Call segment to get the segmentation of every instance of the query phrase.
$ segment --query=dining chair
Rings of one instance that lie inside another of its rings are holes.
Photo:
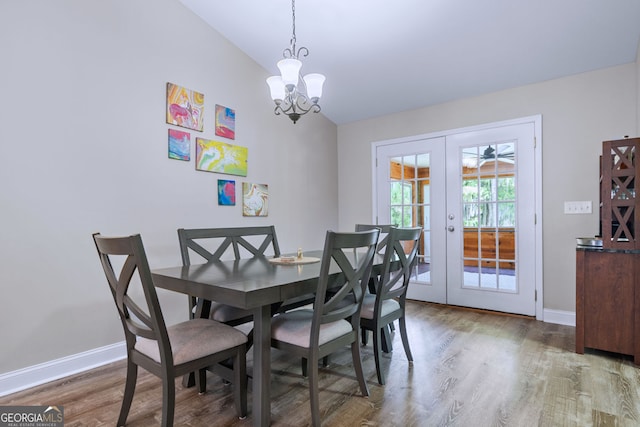
[[[378,253],[384,253],[389,237],[389,233],[392,227],[396,226],[392,224],[355,224],[355,231],[362,231],[377,228],[380,230],[380,235],[377,250]],[[378,285],[379,275],[375,274],[372,274],[368,286],[369,291],[371,294],[375,294]],[[383,337],[383,351],[388,352],[392,350],[389,333],[385,330]],[[365,346],[367,343],[367,335],[363,333],[362,342]],[[395,330],[394,322],[391,322],[388,326],[391,331]]]
[[[232,327],[209,319],[192,319],[166,327],[140,234],[125,237],[104,237],[95,232],[93,239],[124,330],[127,352],[127,370],[124,395],[117,425],[124,426],[133,400],[139,366],[160,378],[163,392],[161,426],[173,426],[175,403],[175,377],[197,370],[196,380],[200,394],[206,391],[206,368],[223,360],[232,359],[234,368],[234,399],[236,411],[239,417],[244,418],[247,412],[246,336]]]
[[[300,309],[279,314],[272,318],[271,329],[271,346],[307,360],[308,379],[310,392],[311,418],[313,426],[320,426],[318,376],[318,363],[320,359],[347,345],[351,346],[353,364],[362,394],[367,397],[369,394],[363,373],[359,347],[360,307],[371,272],[379,230],[375,229],[370,231],[342,233],[327,230],[313,309]],[[331,289],[332,293],[327,296],[327,289]]]
[[[364,231],[374,229],[376,228],[380,230],[380,235],[378,244],[376,249],[378,253],[382,253],[386,247],[388,240],[388,236],[391,228],[397,226],[393,224],[361,224],[359,223],[355,225],[355,231]]]
[[[395,225],[389,224],[355,224],[355,231],[363,231],[367,230],[376,229],[376,228],[380,230],[380,235],[376,250],[379,253],[384,253],[388,240],[390,231],[392,227],[395,227]],[[379,276],[373,273],[369,283],[369,290],[371,294],[375,293]]]
[[[231,256],[236,260],[261,256],[271,256],[276,257],[280,256],[280,250],[274,226],[259,226],[255,227],[242,227],[222,228],[178,229],[178,234],[182,263],[186,266],[191,265],[190,251],[197,254],[203,262],[217,261]],[[252,311],[218,303],[212,300],[209,316],[212,319],[234,326],[252,321]],[[195,297],[189,295],[189,308],[190,316],[194,318],[197,301]]]
[[[415,265],[422,229],[418,227],[412,228],[398,228],[392,227],[389,233],[383,261],[382,270],[375,294],[369,294],[364,297],[361,310],[361,323],[362,335],[365,336],[367,330],[373,331],[373,343],[377,377],[379,384],[384,385],[385,379],[381,369],[381,347],[384,328],[392,322],[398,319],[400,332],[405,353],[409,362],[413,361],[406,330],[405,309],[406,295],[410,281],[411,271]]]

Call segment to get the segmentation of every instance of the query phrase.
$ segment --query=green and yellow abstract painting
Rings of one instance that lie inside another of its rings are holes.
[[[219,173],[241,176],[247,176],[247,168],[248,148],[239,146],[202,138],[196,138],[196,170]]]

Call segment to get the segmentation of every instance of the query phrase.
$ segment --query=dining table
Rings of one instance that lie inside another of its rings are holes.
[[[271,319],[274,306],[315,292],[319,276],[322,255],[321,251],[304,252],[304,263],[289,262],[279,263],[262,256],[246,259],[223,261],[214,261],[203,264],[154,269],[152,275],[156,287],[190,295],[206,301],[213,301],[253,311],[253,330],[252,416],[253,426],[269,426],[271,418],[271,398],[270,393],[271,371]],[[374,269],[382,264],[383,256],[376,253],[374,260]],[[328,274],[337,274],[341,271],[333,261]],[[349,256],[358,257],[358,253],[353,253]]]

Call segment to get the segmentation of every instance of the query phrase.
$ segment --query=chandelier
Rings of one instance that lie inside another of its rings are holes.
[[[316,73],[308,74],[301,78],[300,73],[302,63],[299,59],[300,55],[306,57],[310,51],[304,46],[296,50],[295,13],[295,0],[292,0],[292,16],[293,28],[290,46],[283,51],[283,58],[277,63],[281,76],[272,76],[267,79],[272,99],[275,103],[275,115],[286,114],[294,123],[303,115],[311,111],[317,113],[322,110],[318,102],[322,94],[322,89],[325,79],[324,75]]]

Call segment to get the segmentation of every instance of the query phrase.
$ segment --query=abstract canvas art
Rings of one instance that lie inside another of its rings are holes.
[[[196,138],[196,170],[242,176],[247,176],[247,166],[248,148],[229,144],[217,141],[200,138]]]
[[[167,82],[167,123],[199,131],[203,130],[204,94]]]
[[[168,157],[172,159],[176,159],[180,160],[189,161],[190,159],[190,133],[173,129],[169,129],[168,134]]]
[[[235,110],[219,105],[215,105],[215,134],[229,139],[235,139]]]
[[[218,204],[225,206],[235,206],[236,202],[235,189],[235,181],[231,180],[218,180]]]
[[[268,216],[268,202],[269,196],[268,189],[268,185],[264,184],[258,184],[243,182],[243,216],[248,216],[252,217],[261,216]]]

